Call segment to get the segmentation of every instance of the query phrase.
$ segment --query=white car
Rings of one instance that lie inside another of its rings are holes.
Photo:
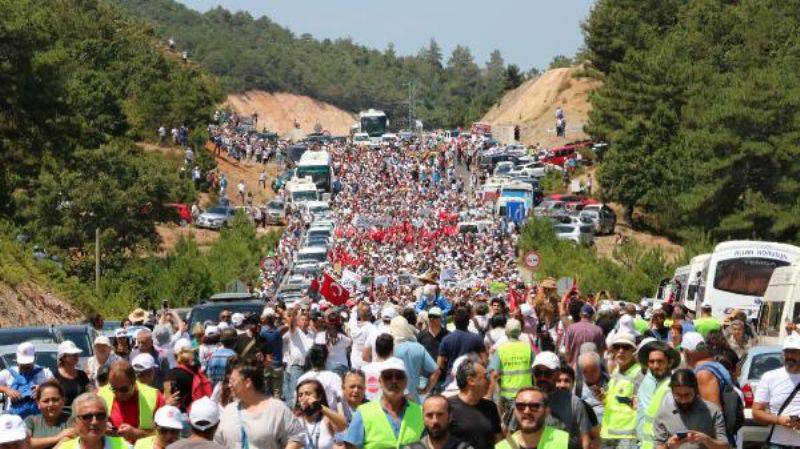
[[[752,408],[754,397],[759,381],[764,373],[783,366],[783,360],[782,345],[768,345],[766,346],[757,346],[750,349],[742,361],[738,381],[744,396],[745,414],[745,422],[742,429],[744,447],[752,446],[763,447],[769,432],[769,426],[755,423],[752,418]]]
[[[581,245],[590,246],[594,244],[594,227],[590,224],[560,224],[554,225],[554,229],[557,238],[570,241]]]

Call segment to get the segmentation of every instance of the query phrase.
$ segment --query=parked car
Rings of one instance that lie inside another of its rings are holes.
[[[94,355],[94,340],[100,333],[90,325],[82,324],[80,325],[57,325],[55,329],[61,341],[70,340],[75,343],[77,347],[83,351],[80,355],[79,359],[82,366],[88,359]]]
[[[224,227],[230,226],[231,223],[235,214],[236,209],[228,206],[215,206],[200,214],[196,222],[196,227],[205,228],[218,230]]]
[[[328,252],[327,248],[315,247],[305,247],[299,249],[295,257],[295,263],[308,262],[315,262],[325,266],[328,264],[327,258]]]
[[[504,161],[498,163],[495,167],[493,171],[493,176],[509,176],[512,170],[514,170],[514,163],[510,161]]]
[[[616,226],[616,215],[610,209],[602,208],[585,209],[585,208],[579,212],[580,216],[589,219],[594,228],[596,236],[597,235],[613,234]]]
[[[565,203],[562,201],[544,200],[533,209],[534,216],[539,217],[544,217],[553,215],[557,215],[563,213],[565,209]]]
[[[61,341],[53,326],[32,326],[30,327],[14,327],[0,328],[0,346],[11,345],[17,345],[22,342],[29,341],[38,345],[40,343],[58,343]]]
[[[331,214],[329,203],[325,201],[309,201],[303,204],[302,210],[303,215],[307,222],[312,222],[316,220],[322,220],[330,218]]]
[[[55,374],[58,369],[58,343],[51,343],[36,342],[36,351],[35,364],[48,368]],[[16,365],[16,351],[18,344],[4,345],[0,346],[0,370],[8,368]],[[25,342],[21,340],[19,343]]]
[[[762,447],[769,432],[769,426],[756,423],[752,418],[752,407],[757,386],[762,376],[767,372],[783,366],[783,360],[782,345],[769,345],[767,346],[757,346],[750,349],[741,363],[740,373],[738,383],[742,390],[744,397],[745,413],[745,421],[743,429],[743,439],[744,445]]]
[[[581,245],[589,246],[594,244],[594,232],[592,225],[580,224],[573,224],[558,224],[554,226],[556,237],[563,240],[568,240]]]
[[[260,314],[263,310],[265,304],[263,300],[255,298],[252,294],[246,293],[224,293],[215,295],[207,300],[202,301],[191,309],[188,319],[189,330],[193,328],[195,323],[203,323],[206,321],[218,322],[220,312],[227,309],[233,313],[242,313],[246,315],[253,313]]]
[[[284,223],[285,219],[286,205],[284,201],[279,198],[275,198],[268,202],[266,206],[266,219],[267,223],[272,224],[276,224],[280,225]]]

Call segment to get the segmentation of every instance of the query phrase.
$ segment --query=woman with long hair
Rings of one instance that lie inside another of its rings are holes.
[[[55,379],[50,379],[37,386],[35,398],[42,415],[27,416],[25,423],[31,436],[30,449],[48,449],[52,448],[61,442],[76,436],[70,415],[65,409],[65,394],[63,386]]]
[[[59,344],[58,349],[58,370],[53,374],[63,387],[63,395],[66,406],[70,408],[73,401],[79,395],[92,389],[91,382],[86,372],[77,368],[79,361],[79,355],[83,351],[71,341],[67,340]]]
[[[329,407],[324,389],[321,383],[314,379],[306,379],[298,384],[296,388],[296,398],[295,413],[303,422],[305,429],[305,449],[332,449],[335,442],[334,435],[338,432],[345,431],[346,423],[343,416],[335,412]]]

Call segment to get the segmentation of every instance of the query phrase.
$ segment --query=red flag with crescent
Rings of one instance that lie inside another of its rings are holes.
[[[319,293],[328,300],[332,304],[336,306],[342,305],[349,299],[350,295],[349,291],[337,282],[329,275],[325,273],[322,285]]]

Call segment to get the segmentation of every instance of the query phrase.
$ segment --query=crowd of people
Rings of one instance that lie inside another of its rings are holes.
[[[743,392],[737,381],[742,359],[757,341],[751,325],[739,316],[722,322],[704,308],[697,313],[678,303],[649,307],[615,301],[607,293],[587,294],[574,284],[559,295],[555,279],[526,283],[516,266],[518,231],[514,223],[496,216],[477,194],[479,176],[465,169],[463,155],[476,152],[472,143],[465,141],[424,148],[403,146],[372,149],[330,145],[338,187],[330,202],[336,229],[326,272],[350,292],[346,303],[338,304],[323,295],[316,278],[301,299],[287,304],[274,299],[280,273],[291,266],[309,219],[290,203],[275,263],[264,267],[264,281],[255,292],[266,300],[262,314],[247,315],[222,310],[218,318],[190,328],[176,312],[165,310],[157,316],[137,308],[112,337],[97,336],[90,358],[68,340],[59,346],[57,373],[36,364],[36,343],[19,344],[15,364],[0,372],[0,391],[5,397],[5,413],[0,416],[0,449],[192,449],[462,449],[733,448],[742,446],[743,394],[753,394],[752,419],[771,428],[768,442],[772,448],[800,448],[800,335],[793,334],[782,342],[783,366],[764,374],[754,392]],[[459,222],[487,223],[475,232],[458,233]]]

